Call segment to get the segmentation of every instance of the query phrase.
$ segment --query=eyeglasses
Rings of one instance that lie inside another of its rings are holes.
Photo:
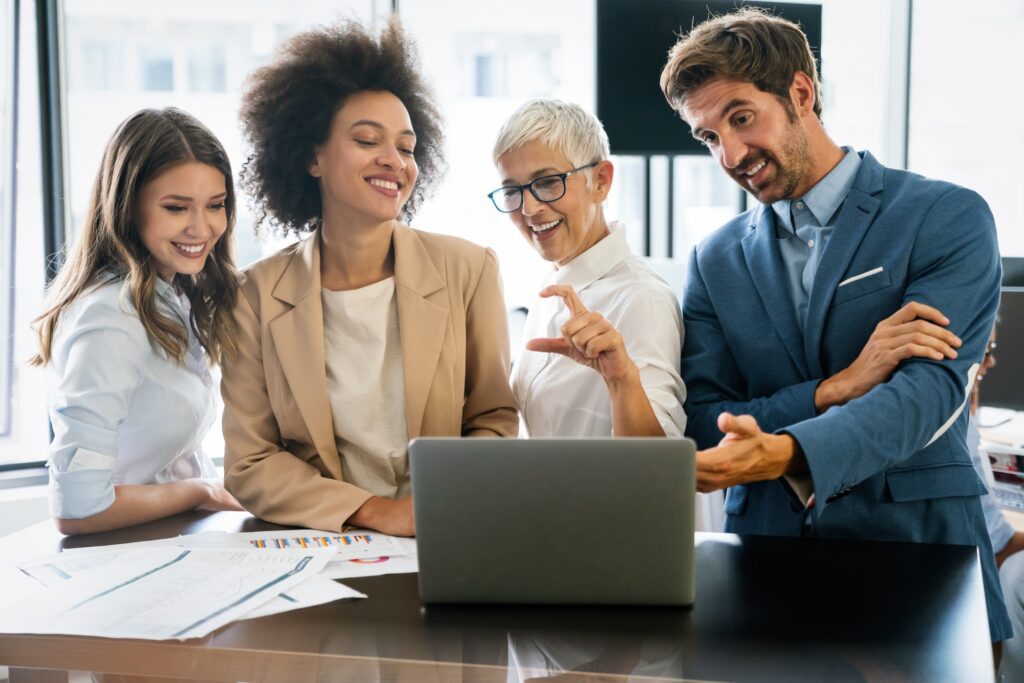
[[[592,163],[558,174],[540,177],[535,179],[529,183],[517,186],[509,186],[498,188],[487,195],[498,211],[505,213],[517,212],[523,205],[523,191],[528,189],[539,202],[549,202],[556,201],[564,196],[566,191],[566,178],[579,172],[596,166],[599,162]]]

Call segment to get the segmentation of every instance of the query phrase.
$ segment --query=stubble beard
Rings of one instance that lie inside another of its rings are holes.
[[[771,204],[791,197],[809,175],[813,166],[807,136],[799,126],[794,123],[788,127],[788,132],[782,142],[781,157],[766,151],[762,155],[776,168],[776,176],[762,190],[755,190],[743,181],[738,182],[742,187],[753,194],[761,204]]]

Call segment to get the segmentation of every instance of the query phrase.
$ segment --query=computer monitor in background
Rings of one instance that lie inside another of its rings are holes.
[[[756,6],[800,24],[821,69],[820,53],[822,37],[822,7],[820,2],[809,3],[733,0],[597,0],[597,114],[607,132],[614,154],[646,155],[675,154],[707,155],[707,150],[691,136],[687,127],[667,104],[659,85],[661,71],[665,65],[668,53],[680,36],[710,17],[728,13],[740,7]]]
[[[980,405],[1018,410],[1024,410],[1024,323],[1024,286],[1003,286],[997,328],[997,346],[995,353],[996,364],[986,375],[980,386]]]

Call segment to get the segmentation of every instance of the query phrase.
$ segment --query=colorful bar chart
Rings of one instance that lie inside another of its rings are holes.
[[[249,541],[250,545],[256,548],[290,549],[316,547],[328,547],[337,545],[348,546],[362,544],[371,546],[374,542],[374,536],[367,534],[346,534],[344,535],[326,535],[277,537],[253,539]]]
[[[359,558],[371,558],[406,554],[395,537],[359,529],[348,533],[327,533],[320,531],[303,529],[289,531],[241,533],[236,535],[251,548],[260,549],[289,550],[301,550],[313,548],[334,548],[337,553],[336,560],[349,560]]]

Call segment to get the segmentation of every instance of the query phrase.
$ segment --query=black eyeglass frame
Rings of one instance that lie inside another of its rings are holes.
[[[496,209],[502,213],[513,213],[522,209],[524,198],[524,191],[529,190],[536,200],[545,203],[557,201],[563,197],[567,190],[566,182],[568,177],[582,171],[597,166],[601,161],[595,161],[583,166],[571,169],[563,173],[553,174],[539,177],[526,184],[505,186],[498,188],[487,195]],[[542,199],[534,188],[533,184],[558,177],[562,182],[562,192],[556,197],[548,199]],[[494,195],[504,191],[513,190],[517,190],[520,199],[518,205],[514,208],[507,209],[500,206]]]

